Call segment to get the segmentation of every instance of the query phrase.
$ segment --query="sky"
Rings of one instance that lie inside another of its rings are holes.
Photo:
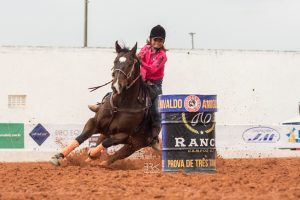
[[[129,46],[133,46],[136,41],[141,47],[145,42],[153,26],[159,24],[165,27],[167,33],[166,48],[191,48],[191,36],[187,33],[195,32],[194,40],[195,48],[208,49],[232,49],[277,50],[300,51],[300,0],[178,0],[89,0],[88,47],[112,47],[117,39]],[[71,47],[83,47],[84,9],[84,0],[0,0],[0,46],[14,45],[21,46],[48,46]]]

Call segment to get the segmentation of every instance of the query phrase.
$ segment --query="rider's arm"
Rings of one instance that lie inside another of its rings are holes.
[[[140,50],[140,52],[138,54],[138,58],[141,60],[143,60],[148,50],[147,48],[149,47],[145,46]]]
[[[164,66],[167,60],[167,57],[164,55],[159,56],[151,65],[149,65],[143,61],[142,60],[142,65],[145,69],[151,73],[154,73],[162,67]]]

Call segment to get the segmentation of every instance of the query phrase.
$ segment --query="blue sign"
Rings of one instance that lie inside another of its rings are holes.
[[[163,113],[166,112],[217,112],[217,96],[215,95],[160,95],[159,98],[159,111]]]
[[[36,143],[40,146],[44,143],[44,142],[50,135],[50,133],[40,124],[38,124],[29,134]]]
[[[243,138],[245,142],[250,143],[274,143],[280,140],[280,136],[279,132],[274,129],[270,127],[267,127],[259,126],[257,127],[253,127],[248,129],[243,132]]]

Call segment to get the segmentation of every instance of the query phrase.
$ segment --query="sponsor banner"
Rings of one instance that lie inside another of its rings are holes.
[[[265,126],[256,126],[258,127],[253,127],[249,128],[244,131],[242,136],[245,142],[250,143],[275,143],[279,141],[280,137],[280,133],[274,128],[269,127]]]
[[[24,124],[22,123],[0,123],[0,149],[23,149],[24,147]]]
[[[25,126],[25,137],[26,149],[30,150],[39,151],[59,151],[66,146],[73,140],[80,135],[82,129],[83,129],[84,125],[74,124],[69,124],[65,125],[61,124],[48,124],[40,123],[38,124],[29,124]],[[88,140],[81,145],[80,144],[80,148],[88,147]]]
[[[40,124],[38,124],[29,134],[36,143],[40,146],[41,146],[46,139],[50,136],[50,133]]]
[[[300,126],[282,125],[275,126],[249,125],[217,125],[216,130],[216,144],[217,148],[222,149],[233,151],[239,151],[239,150],[255,152],[257,153],[264,152],[271,152],[275,150],[284,149],[290,149],[292,150],[300,148]]]
[[[57,148],[63,148],[66,146],[77,137],[81,134],[81,132],[83,129],[84,125],[64,125],[66,126],[60,125],[62,126],[56,126],[53,130],[53,136],[55,145],[59,147]],[[88,139],[87,141],[83,143],[80,147],[87,147],[88,145]]]
[[[177,139],[177,145],[176,149],[164,150],[163,156],[163,163],[164,171],[171,170],[179,170],[183,166],[187,168],[187,171],[195,171],[200,170],[210,171],[214,169],[214,161],[210,157],[214,157],[213,151],[215,146],[219,155],[225,158],[268,157],[291,157],[300,156],[300,148],[299,137],[300,125],[221,125],[215,124],[214,132],[206,133],[205,129],[197,126],[198,123],[209,127],[213,124],[209,123],[210,116],[204,114],[200,115],[196,113],[185,113],[186,122],[179,130],[184,134],[189,134],[192,138],[185,138],[185,135],[175,135]],[[0,126],[0,157],[2,156],[2,161],[17,160],[27,161],[40,160],[48,160],[53,153],[60,151],[80,134],[84,126],[83,124],[50,124],[44,123],[36,124],[2,123]],[[148,159],[152,159],[153,155],[144,154],[144,148],[131,156],[129,158]],[[82,144],[78,149],[84,148],[95,145],[96,137],[93,137],[89,144],[89,140]],[[121,144],[108,149],[108,154],[113,154],[123,146]],[[173,137],[172,143],[165,144],[164,148],[168,148],[176,145],[176,139]],[[181,158],[176,157],[177,153],[186,154],[192,158],[185,157]],[[184,118],[180,114],[177,119],[180,123]],[[212,141],[211,134],[215,134],[216,140]],[[169,123],[171,129],[175,123]],[[183,149],[191,145],[192,149]],[[14,155],[13,158],[7,157],[7,155]],[[175,154],[169,155],[172,150]],[[198,154],[201,150],[202,157]],[[215,122],[212,116],[211,122]],[[204,138],[205,134],[208,138]],[[164,134],[163,137],[169,134]],[[147,165],[146,167],[152,167]]]
[[[163,113],[168,112],[217,112],[217,96],[215,95],[160,95],[159,98],[159,111]]]
[[[171,114],[163,117],[164,122],[168,123],[164,129],[177,129],[178,131],[173,134],[171,139],[163,144],[163,148],[182,148],[191,147],[195,149],[200,148],[208,149],[215,148],[233,152],[246,151],[259,153],[262,152],[270,152],[270,156],[274,154],[274,150],[298,150],[300,147],[300,125],[281,125],[275,126],[261,125],[219,125],[215,124],[214,115],[203,113],[187,113],[178,115],[174,123],[169,123],[174,116]],[[59,151],[66,146],[80,134],[84,126],[83,124],[53,124],[41,123],[37,124],[5,123],[0,123],[0,149],[25,148],[26,151]],[[89,146],[89,140],[88,140],[79,147],[84,148]],[[94,146],[96,138],[94,136],[90,142],[90,146]],[[114,147],[110,149],[112,153],[118,149]],[[181,123],[179,127],[175,128],[176,122]],[[190,138],[186,138],[186,135],[190,135]],[[215,134],[216,139],[213,138],[213,134]]]

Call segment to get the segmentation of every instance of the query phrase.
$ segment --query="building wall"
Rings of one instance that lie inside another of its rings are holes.
[[[283,121],[298,114],[298,103],[300,99],[300,92],[298,88],[300,84],[300,52],[260,51],[232,50],[168,50],[168,61],[166,66],[163,90],[165,94],[185,93],[206,94],[217,94],[219,110],[217,114],[217,123],[230,125],[253,124],[278,124]],[[89,48],[85,49],[79,48],[0,47],[0,122],[21,122],[29,124],[41,123],[70,124],[82,124],[94,114],[88,110],[87,105],[100,101],[104,94],[110,90],[110,85],[91,93],[87,88],[105,83],[111,79],[111,69],[115,54],[113,49]],[[14,94],[27,94],[27,100],[25,108],[8,108],[8,96]]]

